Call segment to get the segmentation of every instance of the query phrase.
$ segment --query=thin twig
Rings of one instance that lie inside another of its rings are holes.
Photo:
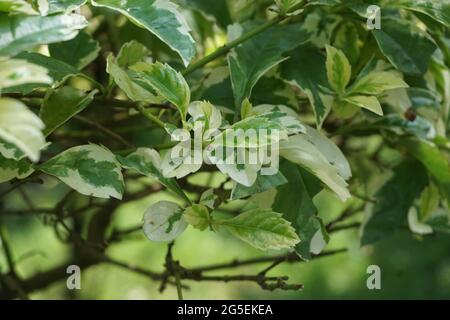
[[[278,16],[267,22],[244,34],[238,38],[232,41],[199,60],[193,63],[186,68],[182,73],[183,75],[187,75],[200,68],[204,66],[210,62],[224,55],[228,52],[235,47],[259,34],[274,26],[292,16],[293,15],[287,14],[281,14],[281,12]],[[304,0],[299,3],[291,8],[290,12],[294,12],[300,9],[304,6]]]

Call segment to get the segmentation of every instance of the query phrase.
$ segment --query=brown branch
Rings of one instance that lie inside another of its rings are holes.
[[[292,253],[269,257],[265,257],[253,258],[244,260],[240,260],[236,259],[230,262],[197,267],[190,269],[191,271],[196,272],[203,272],[212,271],[250,265],[277,261],[281,261],[289,263],[303,262],[295,252]],[[337,254],[342,253],[347,251],[346,247],[341,249],[333,250],[323,252],[318,255],[312,257],[312,260]]]
[[[125,109],[136,108],[139,103],[129,100],[123,100],[112,98],[107,98],[100,96],[95,96],[93,102],[96,104],[105,106],[116,107]],[[4,96],[19,99],[44,99],[47,92],[33,92],[25,95],[18,93],[8,93],[2,95]],[[167,103],[159,104],[152,103],[150,104],[146,104],[146,108],[170,109],[175,109],[172,105]]]
[[[359,206],[356,208],[349,208],[345,210],[335,219],[330,222],[326,225],[326,230],[329,232],[337,231],[342,229],[338,229],[337,225],[347,219],[353,216],[358,213],[362,211],[363,206]]]

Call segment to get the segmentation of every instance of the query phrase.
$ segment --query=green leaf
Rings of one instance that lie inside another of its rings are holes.
[[[214,68],[209,72],[209,76],[204,80],[201,93],[201,98],[212,103],[212,104],[226,108],[230,110],[234,111],[234,100],[232,87],[231,82],[229,75],[229,68],[225,66]]]
[[[48,75],[47,69],[28,62],[24,60],[14,59],[10,59],[8,60],[0,60],[0,93],[3,88],[5,88],[22,85],[28,83],[38,83],[49,84],[53,81]]]
[[[63,12],[67,13],[75,10],[82,6],[82,5],[86,3],[86,0],[46,0],[47,4],[48,2],[48,7],[45,7],[45,5],[40,6],[41,12],[43,15],[47,15],[57,13]]]
[[[173,202],[165,201],[160,201],[149,207],[146,211],[143,218],[144,223],[143,226],[143,230],[148,239],[159,242],[169,242],[173,240],[187,228],[187,223],[182,213],[183,209]]]
[[[84,32],[80,32],[74,39],[67,41],[53,44],[49,45],[49,50],[51,57],[64,62],[80,70],[84,68],[97,58],[100,51],[100,47],[98,41],[94,40],[91,36]]]
[[[334,142],[319,131],[309,126],[305,126],[306,128],[306,138],[309,142],[315,146],[315,148],[321,152],[330,164],[332,164],[337,170],[339,175],[343,177],[346,180],[350,179],[352,175],[350,166],[345,156],[342,152]]]
[[[450,203],[450,165],[446,156],[433,144],[424,140],[421,140],[413,138],[401,139],[400,145],[404,147],[418,160],[422,163],[437,183],[443,194]]]
[[[80,72],[76,68],[64,62],[38,53],[30,52],[25,52],[18,55],[17,58],[22,59],[39,66],[43,67],[47,69],[49,74],[53,79],[55,81],[60,81],[68,76],[77,74]]]
[[[38,53],[30,52],[23,52],[16,56],[19,59],[25,60],[31,63],[44,68],[47,69],[49,75],[55,83],[59,84],[63,83],[71,77],[76,76],[82,77],[91,82],[96,86],[102,89],[102,86],[96,81],[85,74],[80,72],[74,67],[66,63],[44,55]],[[38,88],[48,87],[48,83],[38,83],[34,82],[29,84],[15,86],[4,89],[3,92],[7,93],[16,92],[26,94]]]
[[[389,114],[378,120],[374,124],[379,127],[390,131],[400,136],[405,135],[413,135],[423,139],[427,139],[434,138],[436,132],[431,123],[419,116],[418,115],[414,121],[410,121],[401,116],[397,114]]]
[[[326,244],[328,237],[320,219],[317,215],[317,210],[312,200],[317,193],[321,190],[320,181],[310,174],[296,165],[282,160],[280,169],[283,174],[288,177],[288,183],[279,187],[276,196],[272,209],[283,214],[284,218],[292,223],[301,241],[296,246],[295,250],[302,259],[309,260],[311,257],[311,253],[315,254],[319,254]]]
[[[215,1],[207,0],[178,0],[177,2],[183,4],[181,5],[186,6],[200,12],[209,19],[215,19],[220,26],[225,29],[229,25],[232,23],[232,19],[228,1],[226,0],[213,0]]]
[[[212,188],[207,190],[201,194],[199,204],[201,204],[211,209],[214,209],[217,197],[214,193],[214,188],[213,190]]]
[[[179,186],[176,180],[164,177],[161,171],[161,159],[159,154],[156,150],[148,148],[138,148],[136,151],[130,154],[126,157],[117,156],[117,157],[123,168],[137,171],[139,173],[156,179],[170,190],[179,196],[183,199],[189,201],[182,189]]]
[[[40,44],[46,44],[69,40],[75,37],[80,29],[84,28],[88,24],[83,16],[75,14],[61,14],[49,16],[29,16],[17,15],[9,16],[4,14],[0,14],[0,34],[2,35],[0,39],[0,56],[14,56],[22,51],[29,49]]]
[[[292,7],[293,7],[302,2],[302,0],[275,0],[275,2],[282,13],[286,13],[290,11]]]
[[[379,95],[388,90],[409,87],[402,79],[400,75],[395,72],[389,71],[374,71],[363,76],[358,78],[355,82],[349,89],[349,93],[356,94]]]
[[[335,47],[343,51],[343,52],[348,59],[352,65],[356,64],[360,55],[359,41],[359,37],[357,28],[356,28],[355,24],[351,23],[345,23],[337,28],[334,43],[334,47]]]
[[[6,141],[0,138],[0,155],[8,159],[19,160],[23,159],[26,156],[25,153],[12,143]]]
[[[44,123],[45,124],[44,135],[47,136],[74,116],[83,110],[93,101],[94,97],[98,91],[94,90],[87,94],[80,90],[69,86],[65,86],[53,90],[49,90],[45,98],[40,112],[40,116]]]
[[[138,83],[133,81],[132,75],[123,68],[118,64],[116,59],[112,53],[107,57],[107,71],[111,76],[114,81],[120,89],[124,91],[128,98],[134,101],[150,102],[155,102],[159,101],[151,91],[146,89]]]
[[[344,99],[345,101],[349,103],[368,110],[373,112],[381,116],[383,115],[383,111],[379,102],[377,98],[373,96],[363,96],[357,95],[359,96],[351,96]]]
[[[167,44],[170,48],[178,53],[186,66],[187,66],[195,55],[195,43],[190,33],[190,29],[182,15],[177,10],[177,6],[171,2],[166,0],[92,0],[92,5],[100,7],[105,7],[119,12],[127,17],[134,23],[140,27],[145,28]]]
[[[6,182],[11,180],[15,178],[22,179],[30,175],[34,171],[31,167],[30,163],[24,159],[20,160],[9,159],[0,154],[0,183]]]
[[[436,44],[423,32],[408,22],[391,19],[382,20],[382,28],[378,30],[374,29],[373,33],[380,48],[383,53],[395,67],[404,73],[414,75],[422,75],[427,71],[429,61],[432,55],[437,48]]]
[[[276,26],[248,40],[235,48],[233,52],[228,56],[228,60],[233,91],[234,95],[235,106],[238,110],[245,98],[250,98],[252,90],[256,83],[266,72],[287,58],[282,55],[286,52],[291,50],[305,42],[309,39],[309,34],[297,24],[285,26]],[[259,25],[259,22],[249,22],[242,25],[236,24],[229,27],[229,42],[236,38]],[[236,112],[240,113],[240,109]]]
[[[210,216],[209,211],[206,206],[205,206],[201,204],[195,204],[185,209],[183,213],[183,216],[187,222],[195,228],[199,229],[200,230],[205,230],[210,224],[211,219]]]
[[[288,182],[281,172],[277,172],[276,174],[272,175],[259,175],[254,183],[249,187],[236,183],[231,193],[231,200],[241,199],[255,194],[263,192],[284,184]]]
[[[402,0],[395,3],[398,7],[412,11],[424,14],[441,23],[447,27],[450,25],[450,3],[446,0],[435,0],[431,1],[419,0]]]
[[[13,14],[16,13],[22,13],[30,15],[34,15],[39,13],[32,7],[31,3],[30,3],[25,0],[0,0],[0,12],[5,12]]]
[[[188,107],[190,100],[190,90],[186,81],[182,75],[167,64],[163,64],[159,62],[151,64],[141,62],[134,65],[131,68],[141,80],[149,85],[160,95],[175,105],[178,109],[183,120],[185,121]]]
[[[215,106],[208,102],[204,101],[194,101],[189,105],[188,112],[191,117],[189,120],[190,124],[202,121],[204,126],[204,131],[209,130],[207,129],[213,130],[219,128],[222,124],[222,116],[220,111]],[[209,139],[211,134],[204,134],[204,139]]]
[[[294,134],[306,131],[305,126],[299,121],[297,116],[292,110],[285,106],[261,105],[253,109],[253,115],[235,123],[230,127],[216,135],[213,143],[216,145],[222,145],[230,147],[259,147],[273,144],[281,140],[286,140],[289,134]],[[241,138],[236,141],[231,137]],[[249,139],[244,139],[245,136]]]
[[[408,213],[414,201],[420,194],[428,182],[428,178],[425,169],[419,162],[406,160],[394,169],[394,174],[391,179],[387,181],[375,195],[376,202],[373,208],[372,213],[363,227],[363,233],[361,241],[362,245],[370,244],[382,239],[391,234],[399,227],[407,222]]]
[[[360,109],[359,107],[353,104],[347,102],[343,100],[335,100],[333,104],[333,109],[334,113],[338,118],[345,119],[349,119],[353,117],[357,114]]]
[[[125,43],[121,48],[118,54],[117,58],[117,62],[120,67],[127,68],[139,62],[142,62],[150,56],[150,52],[147,47],[137,41],[133,40],[132,41]]]
[[[305,45],[293,51],[290,58],[281,64],[281,77],[289,83],[301,89],[307,96],[313,108],[316,120],[317,126],[321,127],[324,120],[332,108],[333,98],[329,91],[327,78],[326,74],[325,57],[318,49],[309,45]]]
[[[243,102],[241,108],[240,107],[241,113],[241,119],[244,119],[250,116],[251,116],[253,107],[249,100],[246,98]]]
[[[282,141],[280,144],[280,155],[289,161],[297,164],[303,167],[317,177],[339,196],[340,200],[344,201],[350,198],[350,194],[347,188],[347,184],[345,180],[347,178],[343,171],[333,164],[310,139],[307,135],[300,134],[289,137],[289,141]]]
[[[215,228],[221,227],[225,228],[238,238],[261,250],[277,249],[290,248],[296,245],[299,241],[294,228],[290,224],[289,222],[282,218],[281,214],[269,210],[253,209],[240,214],[232,219],[215,221],[214,224]]]
[[[341,94],[345,92],[345,89],[350,81],[352,69],[350,64],[347,58],[343,52],[331,46],[326,45],[327,56],[326,60],[326,64],[327,74],[328,80],[331,86],[337,93]]]
[[[45,138],[41,131],[44,127],[43,122],[20,101],[9,98],[0,98],[0,138],[13,145],[20,150],[32,161],[37,162],[40,157],[40,151],[45,145]]]
[[[124,191],[124,182],[120,165],[113,154],[107,149],[97,145],[92,144],[88,145],[84,145],[71,148],[59,154],[43,164],[38,168],[43,172],[56,177],[69,186],[84,195],[102,198],[111,198],[122,199],[122,195]]]

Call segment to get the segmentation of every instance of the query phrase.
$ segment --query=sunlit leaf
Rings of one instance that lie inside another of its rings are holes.
[[[11,16],[0,14],[0,34],[2,35],[0,39],[0,56],[13,56],[23,51],[40,44],[46,44],[69,40],[75,37],[80,29],[84,28],[87,24],[86,20],[83,16],[75,14],[62,14],[47,16],[29,16],[17,15]]]
[[[121,199],[124,191],[124,182],[120,165],[113,154],[107,149],[97,145],[91,144],[71,148],[57,155],[39,167],[40,170],[48,174],[56,177],[69,186],[84,195],[102,198],[112,198]]]
[[[42,132],[44,125],[40,118],[31,111],[20,101],[8,98],[0,98],[0,138],[13,145],[24,153],[32,161],[37,162],[40,157],[40,150],[45,147],[45,138]]]
[[[294,246],[300,241],[294,229],[289,222],[282,218],[281,214],[268,210],[255,209],[242,213],[235,217],[227,220],[215,221],[215,228],[225,228],[237,237],[255,247],[262,250],[289,248]]]
[[[179,13],[176,5],[169,1],[164,0],[92,0],[92,5],[100,7],[105,7],[117,11],[126,16],[134,23],[139,26],[148,30],[160,39],[180,55],[186,67],[195,55],[195,50],[194,41],[190,33],[190,29],[183,16]]]

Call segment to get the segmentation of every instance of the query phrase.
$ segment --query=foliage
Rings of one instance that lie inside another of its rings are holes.
[[[0,217],[15,208],[6,201],[16,191],[23,195],[22,187],[43,180],[68,186],[70,191],[44,210],[58,234],[62,227],[69,241],[94,251],[95,261],[106,261],[104,244],[116,239],[111,214],[123,204],[160,192],[169,192],[173,198],[152,204],[143,214],[143,223],[130,231],[142,230],[150,241],[169,242],[163,288],[173,276],[181,294],[180,279],[201,279],[201,274],[190,273],[171,258],[173,241],[190,226],[204,232],[228,233],[260,250],[286,250],[288,260],[309,260],[323,253],[334,231],[346,228],[345,222],[353,218],[351,226],[360,228],[360,245],[371,245],[403,228],[420,237],[450,231],[450,20],[450,4],[444,0],[371,1],[381,6],[381,29],[370,30],[367,26],[366,1],[303,1],[299,0],[243,1],[162,0],[0,1]],[[342,216],[326,224],[316,200],[319,195],[330,192],[345,206]],[[264,277],[267,270],[259,277],[249,278],[265,289],[297,289],[302,286],[287,284],[283,278]],[[268,174],[274,156],[279,170]],[[42,206],[27,202],[31,214]],[[17,296],[15,289],[5,284],[10,297]],[[210,178],[196,184],[201,174],[209,174]],[[259,132],[255,140],[245,136],[248,132]],[[180,145],[192,152],[181,152]]]

